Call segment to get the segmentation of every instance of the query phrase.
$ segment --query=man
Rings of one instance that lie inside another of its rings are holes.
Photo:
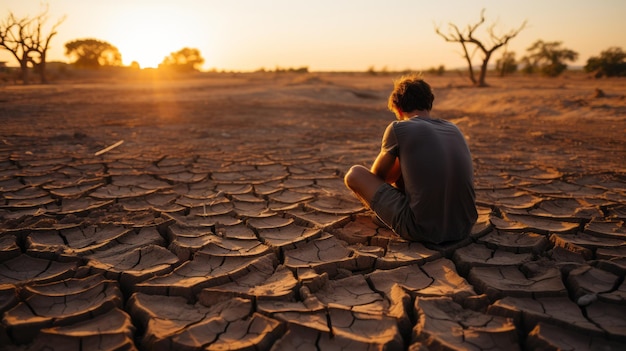
[[[468,236],[477,217],[473,184],[473,170],[471,154],[464,137],[458,128],[450,122],[430,117],[434,96],[429,85],[419,75],[409,75],[394,82],[394,88],[389,97],[388,108],[395,113],[397,120],[390,123],[384,133],[381,150],[370,169],[357,165],[351,167],[344,179],[347,186],[387,225],[405,240],[438,243],[462,239]]]

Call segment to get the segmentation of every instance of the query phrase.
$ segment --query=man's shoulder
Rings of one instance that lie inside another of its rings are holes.
[[[400,121],[396,121],[398,127],[399,126],[417,128],[430,128],[436,125],[444,125],[450,122],[441,119],[435,118],[411,118],[411,119]]]
[[[448,120],[440,118],[432,118],[431,120],[433,124],[452,129],[458,130],[458,128],[455,124]]]
[[[399,121],[395,126],[396,131],[400,128],[411,133],[417,133],[425,135],[430,134],[450,133],[455,134],[461,134],[460,129],[453,123],[447,120],[438,118],[432,118],[426,119],[422,118],[410,119],[412,120]]]

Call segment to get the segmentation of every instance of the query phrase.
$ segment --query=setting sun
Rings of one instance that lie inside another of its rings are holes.
[[[0,0],[0,346],[0,350],[342,350],[490,349],[495,350],[626,350],[626,37],[626,0],[430,1],[406,0]]]
[[[130,4],[116,16],[116,20],[111,22],[106,32],[110,33],[107,37],[109,43],[117,47],[121,54],[124,65],[129,65],[133,62],[138,62],[141,68],[156,67],[171,53],[179,50],[186,46],[191,47],[199,43],[206,44],[206,37],[198,38],[197,33],[190,24],[189,19],[193,14],[180,7],[164,4],[155,4],[151,6],[141,6],[137,4]],[[201,52],[205,57],[209,53]]]
[[[486,10],[486,21],[479,34],[481,38],[489,39],[485,30],[492,24],[499,35],[525,22],[529,22],[519,36],[507,44],[506,51],[516,53],[518,58],[525,56],[527,48],[539,39],[560,42],[579,53],[575,66],[583,66],[587,59],[612,46],[623,46],[624,39],[618,34],[626,31],[626,23],[621,16],[626,9],[626,1],[607,0],[600,5],[586,0],[570,0],[565,6],[559,2],[532,0],[524,2],[489,1],[483,6],[467,1],[424,2],[407,0],[388,2],[382,0],[354,1],[323,0],[312,2],[281,0],[264,1],[259,0],[221,1],[187,0],[110,0],[103,2],[72,0],[55,0],[49,3],[47,30],[59,19],[65,18],[52,40],[47,60],[70,63],[70,58],[65,53],[65,44],[78,39],[94,39],[107,42],[119,49],[123,65],[128,66],[135,60],[142,68],[156,67],[169,55],[186,47],[198,49],[205,61],[200,70],[253,71],[264,68],[307,66],[311,71],[376,70],[423,70],[443,66],[448,70],[466,66],[457,46],[445,41],[435,33],[435,26],[440,26],[445,31],[449,23],[463,27],[477,22],[482,6]],[[0,0],[0,8],[19,17],[40,13],[46,9],[40,0]],[[0,63],[19,67],[19,62],[8,52],[0,50]],[[580,23],[594,23],[593,31],[580,31]],[[419,21],[406,14],[419,14]],[[491,62],[499,58],[501,50]]]

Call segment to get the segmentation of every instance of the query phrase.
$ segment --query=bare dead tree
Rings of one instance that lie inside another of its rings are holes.
[[[4,49],[11,52],[20,65],[20,75],[21,79],[24,84],[28,84],[28,67],[30,63],[40,75],[42,82],[46,82],[45,70],[46,54],[50,46],[50,42],[53,36],[57,34],[56,29],[64,20],[64,17],[56,23],[48,34],[43,34],[43,28],[47,19],[47,10],[37,16],[32,18],[27,16],[18,19],[12,12],[0,23],[0,49]]]
[[[47,52],[50,47],[51,38],[56,35],[58,26],[66,19],[63,17],[56,22],[51,28],[49,33],[45,35],[42,28],[47,20],[46,12],[35,18],[32,29],[32,39],[30,39],[31,49],[39,55],[38,61],[32,60],[33,64],[40,77],[42,83],[47,83],[46,74],[46,60]]]
[[[26,28],[30,20],[26,18],[17,19],[11,12],[6,19],[0,24],[0,47],[12,53],[19,63],[21,72],[21,78],[24,83],[28,83],[28,67],[30,51],[24,40],[22,40]]]
[[[463,50],[463,55],[466,60],[468,65],[469,77],[473,84],[480,87],[487,86],[485,79],[489,61],[492,55],[496,50],[505,45],[513,38],[519,34],[525,27],[527,22],[525,20],[520,27],[502,35],[495,34],[495,24],[490,26],[487,30],[491,41],[491,46],[487,47],[483,42],[475,37],[475,32],[485,21],[484,12],[484,8],[481,12],[480,20],[475,25],[468,25],[465,31],[461,31],[457,25],[449,22],[449,29],[448,34],[442,33],[439,27],[435,28],[436,33],[446,41],[460,43]],[[479,50],[482,54],[482,61],[478,78],[476,78],[472,63],[472,57],[474,52],[470,53],[468,49],[468,44],[475,45],[475,50]]]

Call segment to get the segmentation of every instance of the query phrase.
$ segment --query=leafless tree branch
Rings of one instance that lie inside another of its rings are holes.
[[[491,40],[491,46],[487,47],[483,42],[475,36],[475,33],[481,25],[485,23],[485,8],[481,12],[479,21],[473,25],[469,24],[463,33],[456,24],[449,23],[449,29],[447,34],[442,33],[439,27],[435,27],[435,32],[447,42],[456,42],[461,44],[463,48],[464,56],[468,64],[469,75],[472,82],[476,85],[481,86],[485,86],[485,78],[489,60],[491,56],[496,50],[505,45],[513,38],[517,36],[525,27],[527,22],[525,20],[520,27],[501,36],[495,35],[495,25],[490,25],[487,31]],[[479,79],[475,77],[471,61],[472,56],[468,53],[467,46],[468,43],[476,46],[476,49],[481,51],[483,55]]]
[[[46,54],[53,36],[57,34],[57,27],[64,21],[65,17],[61,19],[55,24],[48,35],[43,33],[43,28],[48,18],[46,10],[33,18],[26,16],[18,19],[11,11],[8,15],[0,24],[0,48],[9,51],[15,58],[19,62],[21,74],[21,78],[24,83],[28,83],[28,67],[29,63],[37,70],[40,75],[42,82],[46,82],[45,75],[45,64]]]

